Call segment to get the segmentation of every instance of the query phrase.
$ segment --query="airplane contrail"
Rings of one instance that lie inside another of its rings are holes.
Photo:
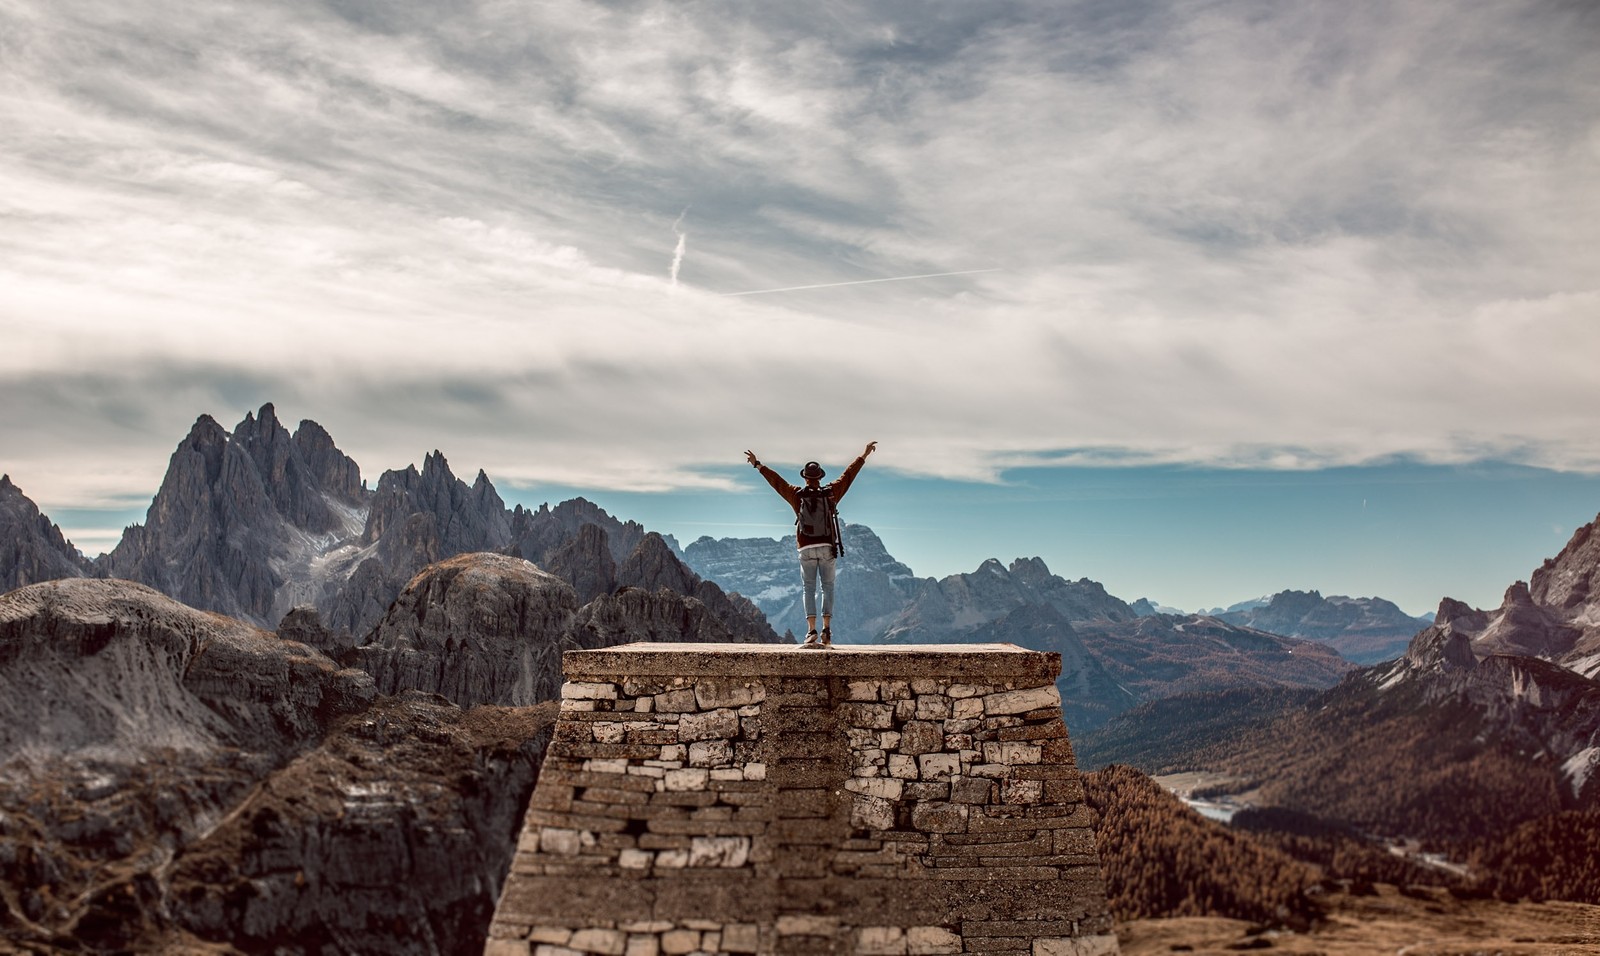
[[[999,267],[938,273],[856,280],[737,292],[721,293],[725,297],[753,295],[856,285],[974,274],[1002,271]]]
[[[679,272],[686,249],[687,233],[680,228],[684,218],[689,210],[689,207],[685,207],[673,224],[672,228],[677,237],[677,242],[670,268],[670,282],[673,287],[677,287]]]

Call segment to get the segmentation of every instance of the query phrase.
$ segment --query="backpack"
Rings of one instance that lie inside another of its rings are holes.
[[[796,527],[797,536],[829,539],[833,544],[836,556],[842,556],[844,552],[837,511],[828,487],[802,488],[797,490]]]

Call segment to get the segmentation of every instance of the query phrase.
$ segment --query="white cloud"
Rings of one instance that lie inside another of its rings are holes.
[[[100,500],[141,490],[199,411],[230,424],[262,400],[321,422],[370,470],[402,465],[438,445],[460,466],[520,480],[635,488],[715,483],[700,470],[761,444],[771,457],[883,439],[884,464],[917,473],[986,478],[1019,463],[1142,460],[1303,468],[1405,455],[1440,462],[1495,455],[1553,467],[1600,469],[1600,442],[1586,413],[1600,398],[1588,357],[1600,352],[1592,250],[1600,245],[1600,70],[1591,54],[1597,25],[1578,8],[1543,4],[1153,5],[877,5],[805,14],[732,5],[388,5],[351,17],[306,2],[231,8],[14,2],[3,7],[6,153],[0,156],[0,433],[17,481],[45,502]],[[716,293],[996,267],[998,272],[737,298]],[[108,453],[142,461],[121,483],[92,464]],[[694,208],[693,254],[666,247]]]

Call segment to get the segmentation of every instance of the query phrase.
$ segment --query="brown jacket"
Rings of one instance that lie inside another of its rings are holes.
[[[758,470],[767,481],[798,514],[799,504],[798,493],[801,487],[787,482],[774,470],[763,464],[758,466]],[[858,456],[836,480],[823,486],[828,490],[831,500],[836,507],[865,463],[865,456]],[[803,548],[809,545],[831,543],[829,538],[816,538],[809,536],[802,536],[797,534],[797,548]]]

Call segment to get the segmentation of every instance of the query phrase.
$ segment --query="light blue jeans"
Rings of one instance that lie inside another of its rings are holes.
[[[807,618],[817,617],[817,584],[820,576],[822,595],[821,616],[831,617],[833,602],[836,571],[836,557],[831,544],[807,546],[799,551],[804,585],[804,607]]]

